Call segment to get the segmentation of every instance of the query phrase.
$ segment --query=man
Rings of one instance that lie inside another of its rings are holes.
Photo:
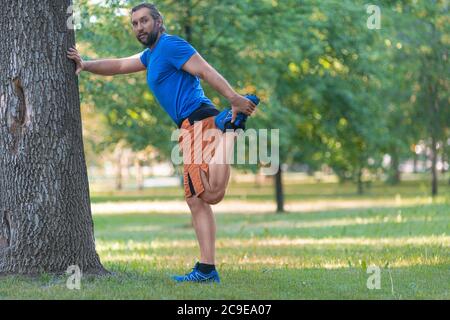
[[[193,222],[200,249],[200,260],[189,274],[172,277],[176,282],[202,282],[206,281],[221,282],[215,267],[215,235],[216,229],[211,204],[217,204],[223,199],[230,175],[230,167],[225,158],[233,149],[237,132],[228,129],[245,129],[245,119],[254,112],[259,100],[255,95],[248,99],[236,93],[229,84],[214,68],[210,66],[192,46],[183,39],[166,33],[162,15],[154,5],[144,3],[133,8],[131,12],[132,28],[137,38],[146,48],[142,53],[127,58],[117,59],[105,59],[93,61],[83,61],[76,49],[71,47],[67,54],[69,58],[75,61],[77,76],[82,70],[101,75],[127,74],[147,70],[147,84],[160,104],[182,131],[180,143],[184,161],[184,186],[186,200],[192,214]],[[220,130],[219,139],[215,140],[211,154],[213,158],[208,162],[203,159],[200,163],[185,160],[187,155],[193,155],[208,148],[212,144],[202,142],[196,144],[195,140],[202,139],[202,134],[209,129]],[[205,95],[200,83],[199,78],[207,82],[230,102],[231,108],[220,113]],[[202,130],[193,130],[200,125]]]

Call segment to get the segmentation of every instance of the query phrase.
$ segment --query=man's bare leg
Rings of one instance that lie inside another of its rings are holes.
[[[215,242],[216,228],[215,219],[210,205],[200,198],[194,196],[186,199],[188,205],[191,211],[193,224],[197,237],[200,249],[200,263],[215,265]]]
[[[208,177],[201,169],[200,174],[205,190],[199,197],[209,204],[216,204],[223,199],[230,177],[230,165],[233,155],[235,141],[237,136],[237,132],[224,132],[217,146],[214,156],[209,165]]]
[[[215,241],[216,229],[215,218],[210,204],[214,204],[222,200],[230,177],[230,167],[229,162],[226,157],[232,156],[234,148],[234,144],[237,134],[233,132],[228,132],[223,134],[221,139],[216,149],[214,157],[209,165],[209,179],[202,170],[200,170],[202,182],[205,189],[203,193],[198,197],[193,197],[185,199],[191,211],[194,227],[199,244],[201,257],[200,258],[200,263],[215,265]]]

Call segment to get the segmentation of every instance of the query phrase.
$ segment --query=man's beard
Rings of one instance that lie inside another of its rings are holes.
[[[149,35],[148,35],[146,39],[142,40],[141,39],[138,35],[138,41],[141,42],[144,46],[149,48],[153,46],[157,40],[159,34],[159,30],[155,30],[155,27]]]

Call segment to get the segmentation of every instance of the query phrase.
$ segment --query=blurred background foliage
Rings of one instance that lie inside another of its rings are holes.
[[[437,195],[438,175],[447,171],[450,154],[449,66],[448,51],[450,43],[448,1],[378,1],[381,12],[381,29],[369,29],[366,23],[370,16],[365,1],[353,0],[301,0],[239,0],[163,0],[154,2],[163,14],[168,33],[183,37],[241,93],[255,93],[263,99],[259,110],[248,126],[255,129],[264,128],[280,129],[280,153],[282,168],[290,171],[305,170],[311,174],[318,171],[332,172],[342,181],[354,181],[358,193],[363,193],[368,181],[381,178],[388,184],[398,184],[401,179],[401,163],[413,160],[415,172],[417,161],[423,161],[432,181],[429,192]],[[89,164],[99,166],[103,155],[117,153],[118,149],[128,147],[143,161],[169,161],[174,143],[170,138],[175,126],[157,103],[147,87],[144,73],[111,77],[102,77],[83,72],[79,80],[82,104],[85,147]],[[141,2],[112,0],[103,1],[75,0],[80,16],[80,27],[76,32],[78,49],[86,59],[131,56],[144,50],[131,31],[130,8]],[[220,110],[228,105],[226,100],[204,83],[206,92]],[[258,166],[236,165],[235,168],[257,172]],[[281,182],[281,169],[275,177]]]

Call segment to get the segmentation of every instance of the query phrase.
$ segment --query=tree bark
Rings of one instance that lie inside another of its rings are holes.
[[[399,156],[397,150],[394,150],[391,154],[392,159],[391,166],[389,181],[391,185],[396,185],[400,184],[401,177],[400,168],[400,161]]]
[[[0,0],[0,132],[0,274],[16,274],[63,273],[72,265],[78,265],[84,274],[101,274],[106,273],[96,252],[92,217],[91,212],[87,171],[84,154],[78,86],[74,63],[67,59],[66,52],[75,42],[74,31],[67,28],[69,0],[54,1],[46,0],[18,0],[12,1]]]
[[[275,182],[277,209],[277,213],[282,213],[285,211],[284,208],[284,195],[283,191],[282,174],[281,163],[280,165],[277,172],[275,176]]]

